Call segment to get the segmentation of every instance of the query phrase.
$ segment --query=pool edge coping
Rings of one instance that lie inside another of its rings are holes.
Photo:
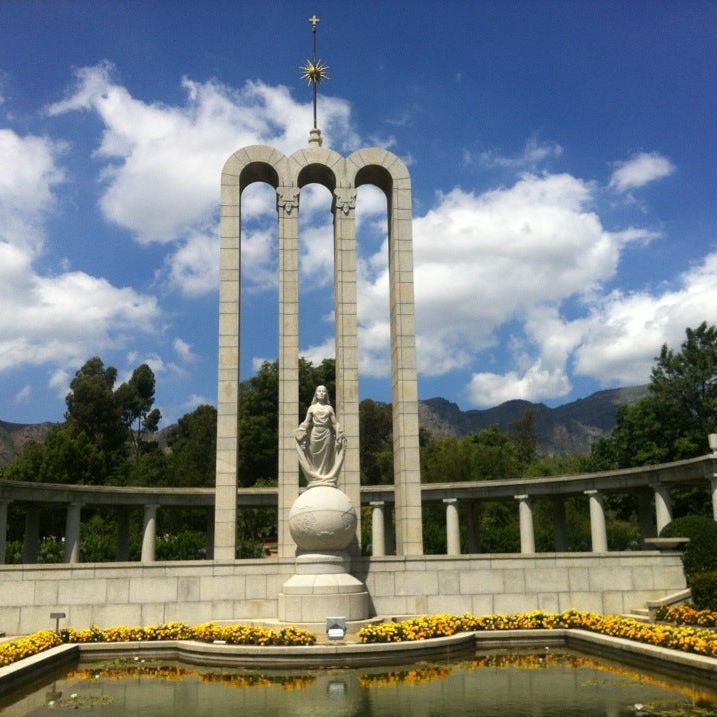
[[[109,659],[119,656],[134,656],[144,659],[176,659],[193,664],[216,666],[287,668],[355,667],[409,663],[425,659],[455,657],[479,647],[488,649],[543,646],[547,648],[564,646],[577,649],[590,655],[641,664],[653,668],[657,665],[676,676],[692,675],[717,685],[717,658],[705,656],[573,628],[510,630],[465,632],[446,637],[391,643],[326,643],[310,646],[262,646],[215,644],[191,640],[181,640],[63,644],[0,668],[0,694],[7,694],[63,664],[77,658]]]

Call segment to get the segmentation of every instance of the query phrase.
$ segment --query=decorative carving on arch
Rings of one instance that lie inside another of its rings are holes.
[[[354,188],[341,187],[334,190],[334,211],[336,212],[341,211],[346,217],[355,210],[357,194]]]
[[[282,210],[288,215],[291,215],[292,211],[298,210],[300,193],[299,189],[295,187],[279,187],[277,190],[277,209]]]

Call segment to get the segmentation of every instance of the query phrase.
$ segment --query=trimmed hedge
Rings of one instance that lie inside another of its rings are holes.
[[[686,537],[690,540],[685,549],[683,556],[684,571],[688,584],[692,586],[694,577],[699,573],[717,570],[717,523],[713,519],[702,516],[693,515],[675,519],[662,529],[659,537]]]
[[[696,574],[691,580],[692,600],[695,607],[700,610],[717,610],[717,570]]]

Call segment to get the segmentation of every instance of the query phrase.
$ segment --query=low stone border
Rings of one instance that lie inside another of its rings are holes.
[[[63,665],[78,659],[80,652],[78,644],[63,644],[41,652],[6,666],[0,667],[0,695],[6,694],[32,682]]]
[[[474,653],[476,649],[535,647],[568,647],[592,656],[602,657],[659,671],[672,676],[696,678],[713,686],[717,683],[717,659],[572,628],[481,631],[423,640],[392,643],[326,643],[310,646],[273,647],[213,644],[196,641],[168,641],[66,644],[45,651],[0,669],[0,694],[6,694],[69,662],[79,659],[100,660],[136,656],[145,659],[176,659],[187,663],[214,666],[290,668],[321,667],[359,667],[413,663],[422,660],[456,659]]]
[[[474,633],[461,633],[455,635],[422,641],[372,644],[349,642],[323,643],[310,646],[262,646],[214,644],[191,640],[113,643],[85,643],[79,645],[81,658],[99,660],[138,655],[146,659],[160,658],[181,660],[188,663],[235,667],[251,667],[255,666],[278,668],[313,667],[356,667],[410,663],[420,660],[449,659],[472,654],[475,649]]]

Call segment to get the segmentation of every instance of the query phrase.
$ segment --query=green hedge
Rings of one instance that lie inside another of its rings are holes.
[[[684,569],[688,584],[692,586],[693,579],[697,574],[717,569],[717,523],[713,519],[702,516],[691,515],[675,519],[661,530],[660,537],[686,537],[691,540],[686,547],[683,556]]]
[[[693,577],[691,582],[692,600],[695,607],[700,610],[717,610],[717,571],[709,571],[698,574]]]

